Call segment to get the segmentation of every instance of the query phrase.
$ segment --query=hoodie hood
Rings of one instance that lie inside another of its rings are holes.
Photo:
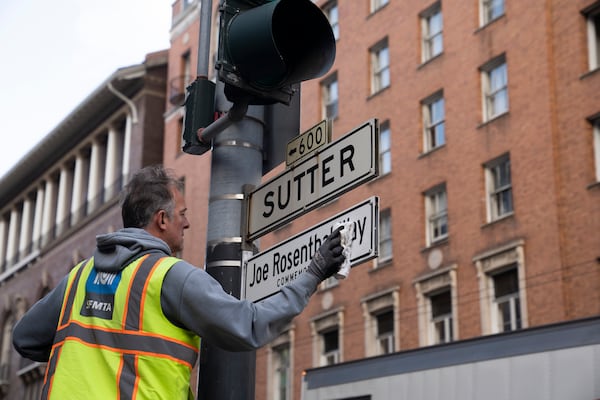
[[[94,253],[94,265],[97,270],[114,273],[121,270],[134,260],[148,253],[164,253],[166,256],[171,255],[170,249],[164,241],[139,228],[125,228],[113,233],[104,234],[96,236],[97,247]]]

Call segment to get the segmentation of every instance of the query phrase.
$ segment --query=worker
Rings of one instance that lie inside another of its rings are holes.
[[[290,321],[303,310],[320,283],[337,272],[344,260],[339,232],[341,228],[333,231],[313,255],[307,270],[273,296],[256,303],[238,299],[226,293],[218,282],[204,270],[173,256],[183,249],[184,231],[190,227],[183,192],[183,182],[170,170],[158,165],[143,168],[133,176],[123,192],[121,207],[123,230],[97,236],[93,256],[81,262],[47,295],[31,307],[15,325],[13,333],[13,345],[23,357],[47,364],[42,393],[42,399],[115,399],[119,398],[158,399],[193,399],[190,383],[191,372],[197,360],[200,338],[227,351],[250,351],[261,347],[276,338]]]

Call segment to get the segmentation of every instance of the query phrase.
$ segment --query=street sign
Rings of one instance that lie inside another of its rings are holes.
[[[310,155],[319,148],[322,147],[331,142],[332,133],[331,126],[331,120],[323,120],[305,132],[297,136],[288,142],[286,153],[286,165],[289,166],[302,159]]]
[[[378,119],[371,119],[316,153],[252,191],[248,196],[247,240],[252,240],[269,232],[336,197],[378,176],[379,163],[378,150]]]
[[[351,249],[350,263],[353,267],[378,255],[378,242],[379,201],[378,197],[374,196],[291,238],[249,258],[245,263],[244,286],[243,298],[255,302],[275,294],[283,287],[295,279],[306,270],[314,254],[332,231],[337,222],[354,222],[354,237]]]

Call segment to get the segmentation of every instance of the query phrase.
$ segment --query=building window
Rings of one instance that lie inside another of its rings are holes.
[[[481,309],[482,313],[481,317],[483,334],[491,334],[516,330],[527,327],[526,287],[521,285],[525,275],[524,254],[524,242],[520,240],[505,245],[499,248],[474,257],[479,282]]]
[[[273,400],[288,400],[291,398],[290,389],[290,347],[288,343],[272,348],[273,372],[274,373],[273,380]]]
[[[521,329],[522,324],[521,319],[519,293],[519,284],[517,268],[513,266],[509,269],[501,272],[492,274],[490,278],[493,282],[494,293],[494,297],[492,313],[492,320],[495,321],[495,332],[506,332]]]
[[[337,1],[331,1],[325,5],[323,9],[328,19],[332,29],[335,40],[339,40],[339,19],[338,6]]]
[[[442,53],[443,49],[443,23],[441,7],[441,3],[437,3],[424,12],[420,14],[422,35],[422,62],[425,62],[433,58]]]
[[[339,352],[339,331],[337,330],[333,330],[321,333],[322,349],[321,359],[320,364],[322,366],[332,365],[337,363],[340,361]]]
[[[481,70],[484,116],[486,121],[490,120],[504,113],[508,112],[508,89],[507,66],[504,56],[502,56],[485,65]]]
[[[289,324],[278,337],[272,341],[268,350],[267,396],[269,399],[278,400],[290,400],[292,391],[292,380],[293,372],[292,367],[293,363],[292,342],[293,332]]]
[[[192,81],[191,60],[190,52],[188,51],[181,55],[179,69],[179,75],[170,80],[169,91],[169,100],[172,105],[177,106],[182,106],[185,101],[186,89]]]
[[[379,147],[380,175],[386,174],[391,172],[392,163],[391,150],[391,137],[390,126],[389,121],[385,121],[380,125],[379,142]]]
[[[487,209],[488,223],[513,213],[512,189],[510,159],[508,155],[504,155],[496,159],[485,165],[486,184],[487,192]]]
[[[387,209],[380,212],[379,221],[379,250],[378,263],[381,263],[389,261],[392,259],[392,243],[391,220],[391,210]]]
[[[504,15],[505,1],[503,0],[480,0],[480,11],[481,25],[483,26]]]
[[[424,152],[428,152],[445,144],[445,103],[442,91],[422,101],[423,127],[423,140]]]
[[[337,74],[335,73],[323,81],[321,85],[322,90],[323,108],[323,119],[335,119],[338,115],[338,87]]]
[[[592,121],[593,127],[592,129],[593,133],[593,150],[594,154],[595,174],[596,182],[600,182],[600,115],[598,118]]]
[[[444,239],[448,237],[447,197],[445,184],[436,187],[430,190],[425,193],[426,230],[427,238],[427,246]]]
[[[458,326],[456,320],[457,311],[456,306],[456,273],[457,265],[453,264],[449,266],[443,267],[439,264],[430,264],[429,267],[434,270],[415,280],[415,287],[417,294],[418,309],[419,337],[419,342],[421,346],[425,346],[451,342],[458,337]],[[439,254],[441,264],[442,259],[441,252]]]
[[[389,0],[370,0],[371,4],[371,13],[375,12],[380,9],[384,6],[388,4]]]
[[[313,340],[313,360],[315,360],[316,366],[323,366],[335,364],[343,361],[342,348],[340,339],[343,335],[342,327],[343,315],[341,311],[336,310],[324,316],[320,316],[311,322],[311,328]]]
[[[430,341],[434,344],[446,343],[453,340],[453,327],[451,290],[449,288],[441,292],[434,294],[428,296],[429,298],[431,312],[429,332],[433,333]]]
[[[588,62],[590,71],[600,68],[600,2],[596,2],[596,3],[582,12],[586,19],[587,23],[588,47]]]
[[[177,154],[183,154],[183,139],[184,125],[185,121],[183,116],[180,116],[177,120],[177,126],[178,130],[176,131],[180,134],[178,134],[176,140],[176,148]]]
[[[370,295],[360,301],[363,309],[363,313],[366,317],[365,332],[366,347],[365,349],[367,357],[388,354],[396,351],[397,345],[397,335],[398,329],[395,316],[399,306],[398,287],[394,287],[385,291]]]
[[[326,290],[339,285],[339,283],[338,279],[334,276],[330,276],[330,277],[322,281],[319,287],[320,290]]]
[[[191,84],[194,78],[192,70],[191,61],[191,56],[190,51],[188,51],[182,55],[181,60],[181,73],[184,81],[183,91],[185,93],[186,88]]]
[[[372,71],[372,76],[371,93],[374,94],[390,86],[390,63],[388,42],[387,38],[371,48],[370,52]]]
[[[377,332],[378,354],[387,354],[395,352],[394,337],[394,325],[393,310],[389,310],[379,314],[375,316],[377,323]]]

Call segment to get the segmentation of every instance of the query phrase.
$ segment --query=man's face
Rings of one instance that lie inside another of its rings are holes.
[[[166,228],[164,240],[170,247],[172,254],[175,254],[183,249],[184,234],[184,230],[189,228],[190,225],[186,215],[187,208],[183,194],[177,189],[172,189],[172,193],[174,201],[174,208],[171,216],[166,216],[167,228]]]

